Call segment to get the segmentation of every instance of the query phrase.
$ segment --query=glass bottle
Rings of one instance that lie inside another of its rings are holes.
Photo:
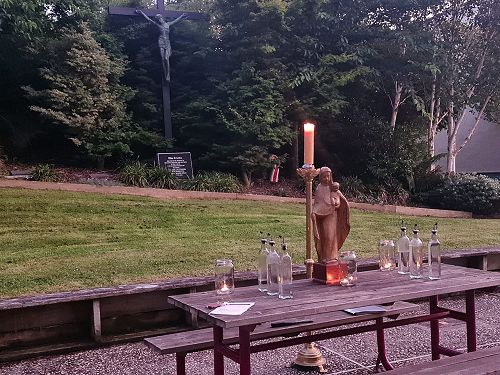
[[[282,253],[280,261],[279,289],[279,299],[288,299],[293,298],[292,287],[293,276],[292,275],[292,261],[291,257],[288,252],[287,244],[285,243],[283,237],[281,246],[282,248]]]
[[[410,254],[410,278],[415,279],[422,278],[423,276],[423,245],[422,241],[418,237],[419,230],[417,229],[417,225],[415,225],[413,231],[413,237],[409,244]]]
[[[269,254],[267,247],[267,239],[263,237],[261,239],[261,244],[259,253],[258,258],[258,290],[262,292],[267,292],[267,258]],[[262,231],[261,234],[262,236]]]
[[[429,279],[433,280],[437,280],[441,278],[441,259],[440,246],[440,242],[437,236],[437,222],[431,232],[431,238],[428,244],[428,251],[429,273]]]
[[[409,250],[410,240],[407,235],[406,231],[407,229],[403,221],[400,230],[401,228],[401,236],[397,242],[396,245],[398,253],[398,274],[409,274]]]
[[[274,247],[275,241],[271,239],[268,241],[269,245],[269,252],[266,263],[267,265],[267,295],[278,295],[279,291],[279,287],[278,282],[279,278],[280,258]]]

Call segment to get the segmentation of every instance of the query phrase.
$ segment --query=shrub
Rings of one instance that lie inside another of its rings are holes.
[[[187,188],[190,190],[199,191],[222,192],[237,192],[241,191],[241,185],[237,178],[233,174],[214,171],[208,172],[202,172],[195,176],[193,180],[187,182]]]
[[[415,193],[423,193],[431,191],[436,190],[443,187],[446,180],[446,176],[442,173],[434,171],[423,173],[415,176]]]
[[[148,175],[149,165],[145,163],[141,163],[140,161],[135,161],[135,162],[127,164],[120,170],[119,177],[120,181],[128,185],[143,187],[148,186]]]
[[[171,171],[166,168],[157,166],[152,166],[147,171],[147,182],[148,186],[155,188],[168,189],[174,189],[178,187],[178,183],[177,179]]]
[[[54,182],[58,180],[58,176],[56,171],[48,164],[40,164],[36,166],[35,166],[32,172],[31,180],[38,181],[50,182]]]
[[[365,202],[369,200],[367,195],[365,186],[361,179],[355,176],[346,176],[341,179],[340,184],[340,189],[345,196],[349,199],[352,199],[358,201]]]
[[[416,197],[417,201],[424,203],[432,207],[468,211],[477,214],[491,214],[498,210],[498,206],[500,201],[500,182],[482,175],[470,174],[458,174],[448,177],[443,181],[443,185],[437,188],[421,194]]]

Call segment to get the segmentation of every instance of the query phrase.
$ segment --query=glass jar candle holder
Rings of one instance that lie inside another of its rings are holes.
[[[342,265],[341,269],[343,270],[343,274],[341,275],[340,282],[340,286],[352,286],[356,285],[357,281],[357,259],[356,255],[354,251],[347,251],[342,253],[340,257],[340,261]]]
[[[215,291],[216,295],[222,296],[231,294],[234,290],[234,266],[232,260],[228,259],[220,259],[215,261]]]
[[[380,240],[378,247],[379,257],[379,267],[381,271],[390,271],[394,270],[396,266],[395,245],[392,240]]]

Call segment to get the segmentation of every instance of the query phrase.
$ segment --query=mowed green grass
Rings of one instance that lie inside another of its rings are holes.
[[[29,294],[131,283],[163,280],[176,277],[212,275],[214,260],[220,258],[232,258],[237,271],[255,270],[255,261],[259,246],[259,231],[270,232],[276,238],[280,234],[286,237],[294,263],[303,264],[305,257],[305,206],[298,204],[281,204],[261,202],[209,200],[175,200],[167,201],[137,197],[103,195],[53,191],[37,191],[17,189],[0,189],[0,297],[4,298]],[[444,249],[496,246],[500,245],[500,220],[439,219],[416,217],[403,217],[410,223],[420,225],[422,240],[428,240],[432,224],[437,220]],[[351,233],[343,249],[354,249],[360,257],[376,257],[376,242],[382,238],[398,238],[401,216],[351,210]]]

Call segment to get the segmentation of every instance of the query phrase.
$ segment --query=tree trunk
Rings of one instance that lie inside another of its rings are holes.
[[[245,187],[250,187],[251,185],[251,174],[246,169],[242,168],[241,171],[242,179]]]
[[[435,100],[436,86],[435,81],[432,85],[431,97],[430,104],[430,118],[428,123],[427,136],[427,141],[428,151],[430,156],[433,157],[435,153],[434,140],[434,135],[433,131],[435,122],[434,111],[435,113]]]
[[[97,160],[97,168],[101,170],[103,170],[105,165],[105,158],[103,157],[99,157]]]
[[[399,107],[401,103],[401,98],[403,89],[403,85],[399,83],[396,80],[395,85],[395,94],[392,106],[392,111],[391,118],[390,122],[391,128],[394,132],[396,125],[396,123]]]
[[[299,135],[299,124],[297,120],[295,123],[294,121],[294,128],[293,130],[294,136],[292,140],[292,147],[290,161],[289,163],[290,167],[290,175],[294,175],[296,170],[299,166],[299,141],[298,143]]]
[[[476,118],[475,122],[473,126],[464,140],[461,146],[456,150],[456,154],[457,154],[462,150],[472,137],[481,119],[488,104],[492,97],[493,96],[489,95],[484,102],[482,107]]]
[[[448,117],[449,118],[448,123],[448,131],[447,129],[448,137],[448,143],[447,166],[447,172],[451,174],[455,174],[456,170],[455,159],[456,161],[456,125],[455,120],[453,112],[454,108],[454,104],[451,100],[448,108],[449,112]]]

